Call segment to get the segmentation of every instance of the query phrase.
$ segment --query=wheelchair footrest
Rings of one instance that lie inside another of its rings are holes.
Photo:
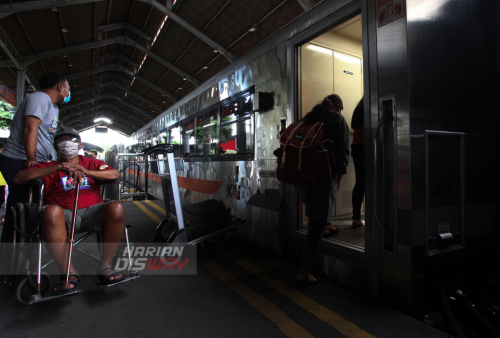
[[[32,300],[29,304],[38,303],[45,301],[54,299],[68,296],[72,296],[78,294],[83,290],[79,289],[71,289],[71,291],[69,291],[63,294],[55,295],[54,295],[43,297],[39,294],[36,294],[32,296]]]
[[[107,283],[99,282],[97,285],[97,286],[102,288],[106,287],[110,287],[118,285],[126,282],[131,281],[140,277],[140,274],[137,272],[133,274],[128,276],[125,276],[125,278],[117,282],[106,284]]]

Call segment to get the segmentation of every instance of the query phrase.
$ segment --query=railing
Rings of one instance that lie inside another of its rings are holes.
[[[118,153],[118,169],[122,175],[123,182],[121,196],[124,198],[139,196],[144,196],[147,200],[149,197],[149,180],[150,166],[151,162],[168,162],[167,158],[150,159],[148,155],[136,153]],[[175,161],[175,168],[178,173],[184,171],[184,160],[178,157]],[[169,174],[168,163],[156,174],[160,175]],[[141,173],[142,169],[141,165],[144,165],[144,189],[142,189],[141,178]]]

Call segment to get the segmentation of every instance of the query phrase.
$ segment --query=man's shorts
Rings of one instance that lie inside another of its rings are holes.
[[[75,229],[77,231],[91,231],[102,232],[103,226],[101,219],[102,213],[104,208],[108,203],[113,201],[107,201],[109,202],[97,204],[87,208],[78,209],[76,214]],[[63,209],[66,221],[66,225],[69,233],[71,229],[71,225],[73,213],[73,209]]]

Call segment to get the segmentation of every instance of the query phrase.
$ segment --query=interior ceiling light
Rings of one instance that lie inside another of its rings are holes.
[[[208,67],[206,66],[204,66],[203,69],[208,69]]]
[[[62,55],[63,58],[69,57],[66,55]]]
[[[184,81],[186,81],[186,78],[183,78]]]
[[[255,27],[253,27],[249,29],[249,32],[253,32],[257,30]]]
[[[67,29],[63,28],[61,30],[63,33],[67,33],[69,31]]]
[[[213,50],[214,53],[218,53],[218,50],[216,49]]]
[[[73,67],[73,65],[72,64],[68,64],[69,67]]]
[[[104,117],[100,117],[95,119],[94,118],[94,123],[103,122],[110,124],[113,122],[109,119]]]

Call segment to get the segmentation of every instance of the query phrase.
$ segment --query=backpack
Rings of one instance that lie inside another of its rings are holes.
[[[324,122],[333,112],[326,112],[317,122],[307,122],[307,116],[312,113],[309,113],[303,121],[292,123],[284,132],[280,138],[280,147],[274,151],[274,155],[278,157],[277,180],[296,185],[312,185],[326,178],[331,178],[331,171],[329,159],[329,152],[332,146],[332,140],[325,140],[325,133]]]

